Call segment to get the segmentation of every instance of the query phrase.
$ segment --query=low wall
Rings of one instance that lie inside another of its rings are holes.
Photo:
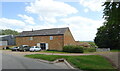
[[[96,48],[96,52],[101,52],[110,51],[110,48]]]

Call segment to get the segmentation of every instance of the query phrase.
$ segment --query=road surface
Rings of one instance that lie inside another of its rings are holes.
[[[61,64],[62,65],[49,64],[40,62],[34,59],[24,57],[18,54],[13,54],[6,52],[2,52],[2,69],[69,69],[69,68]]]

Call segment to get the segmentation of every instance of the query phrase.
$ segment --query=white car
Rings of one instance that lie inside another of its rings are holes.
[[[40,51],[42,49],[40,47],[36,46],[32,46],[29,51]]]

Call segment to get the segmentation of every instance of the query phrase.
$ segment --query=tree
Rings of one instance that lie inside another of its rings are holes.
[[[19,33],[17,31],[9,29],[5,29],[7,30],[1,30],[0,36],[1,35],[18,35]]]
[[[97,46],[103,48],[101,47],[105,48],[118,49],[120,49],[120,2],[114,2],[110,1],[112,2],[105,2],[103,6],[105,6],[105,7],[103,11],[104,11],[103,14],[104,14],[103,17],[106,21],[103,23],[103,27],[102,25],[99,29],[98,27],[98,31],[94,40]]]

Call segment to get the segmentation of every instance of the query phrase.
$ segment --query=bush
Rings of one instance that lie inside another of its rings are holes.
[[[92,46],[90,47],[97,48],[97,45],[93,42],[87,42]]]
[[[91,52],[96,52],[96,48],[84,48],[84,51]]]
[[[64,46],[63,49],[64,52],[75,53],[83,53],[83,47],[81,46],[76,46],[70,45],[68,46]]]

